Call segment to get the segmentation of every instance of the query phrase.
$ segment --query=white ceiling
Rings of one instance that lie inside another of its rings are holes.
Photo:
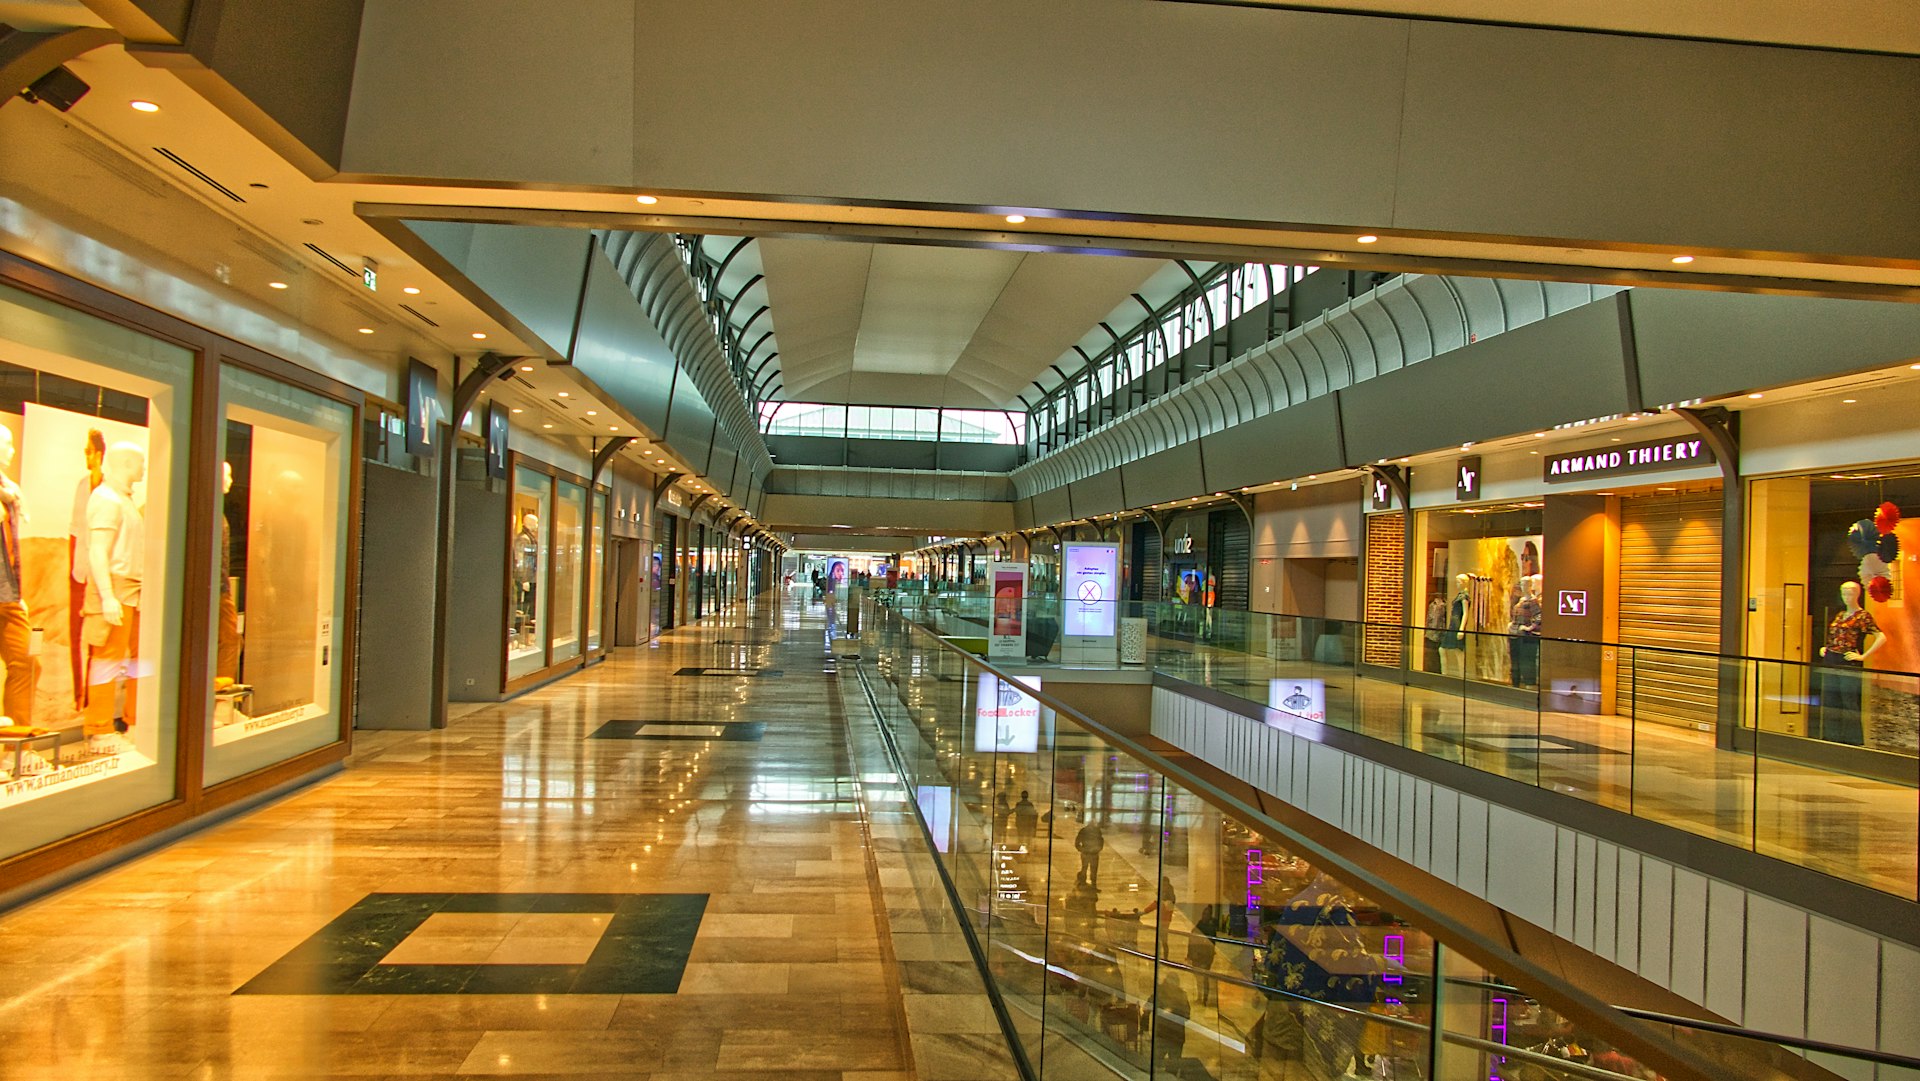
[[[782,397],[788,400],[999,408],[1009,406],[1045,370],[1168,263],[1153,259],[791,239],[762,239],[757,246],[781,351]]]

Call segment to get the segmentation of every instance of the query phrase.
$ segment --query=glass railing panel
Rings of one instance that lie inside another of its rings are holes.
[[[1629,812],[1633,745],[1631,724],[1620,717],[1614,699],[1614,650],[1592,643],[1533,639],[1533,648],[1538,649],[1537,725],[1530,742],[1521,741],[1511,748],[1513,754],[1530,757],[1534,783],[1603,806]]]
[[[1055,854],[1071,845],[1059,839],[1054,739],[1055,715],[1018,685],[983,674],[977,715],[983,732],[991,725],[997,742],[992,780],[995,825],[992,858],[993,887],[987,901],[990,914],[987,949],[990,971],[1010,1005],[1010,1015],[1031,1063],[1042,1059],[1050,899],[1060,892]]]

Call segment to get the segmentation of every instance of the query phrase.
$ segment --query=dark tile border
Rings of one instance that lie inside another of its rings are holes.
[[[645,741],[754,742],[761,740],[766,728],[765,722],[721,722],[678,720],[632,720],[618,719],[608,721],[589,735],[589,739]],[[653,727],[720,728],[723,734],[716,736],[690,732],[685,734],[661,733],[643,733],[640,729]]]
[[[780,669],[728,667],[714,667],[690,666],[677,669],[672,675],[684,677],[757,678],[781,678],[785,673]]]
[[[354,995],[367,994],[676,994],[708,901],[705,894],[370,893],[233,993],[246,994]],[[572,965],[382,964],[381,960],[436,913],[571,913],[611,915],[608,927],[585,963]]]

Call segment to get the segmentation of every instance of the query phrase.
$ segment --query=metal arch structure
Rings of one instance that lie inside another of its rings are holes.
[[[1017,498],[1029,498],[1214,433],[1234,424],[1265,416],[1488,338],[1619,293],[1623,287],[1556,282],[1407,275],[1383,283],[1227,363],[1199,375],[1111,422],[1013,471]]]

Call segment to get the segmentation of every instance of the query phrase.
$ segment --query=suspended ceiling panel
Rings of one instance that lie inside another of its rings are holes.
[[[859,244],[816,240],[764,239],[759,244],[773,322],[781,345],[782,398],[896,404],[1003,407],[1013,403],[1034,378],[1165,264],[1162,260],[922,246]]]

